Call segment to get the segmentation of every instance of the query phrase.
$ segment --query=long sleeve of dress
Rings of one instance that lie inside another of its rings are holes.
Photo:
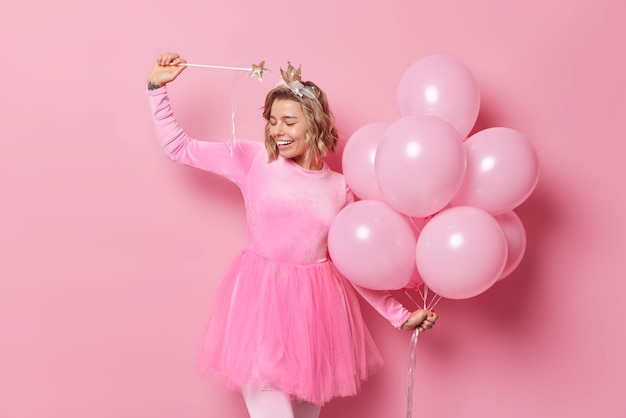
[[[154,125],[162,147],[166,154],[174,161],[218,174],[238,184],[243,180],[256,154],[262,150],[263,146],[260,142],[238,140],[236,144],[228,142],[215,142],[199,141],[188,136],[179,125],[174,116],[167,93],[167,89],[165,86],[158,89],[147,91]]]
[[[392,296],[390,292],[386,291],[366,289],[356,285],[352,285],[357,291],[378,313],[389,321],[394,327],[399,328],[404,324],[411,314],[399,301]]]

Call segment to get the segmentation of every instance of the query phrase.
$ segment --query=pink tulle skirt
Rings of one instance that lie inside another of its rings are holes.
[[[199,364],[201,371],[210,369],[225,377],[230,388],[237,389],[252,381],[289,393],[298,399],[322,405],[333,397],[354,395],[359,391],[361,382],[382,365],[382,359],[362,319],[358,299],[351,285],[337,273],[332,263],[328,261],[305,265],[277,263],[245,250],[237,256],[222,282],[211,312]]]

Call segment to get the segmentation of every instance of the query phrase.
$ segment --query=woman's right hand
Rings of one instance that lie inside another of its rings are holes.
[[[179,64],[187,62],[176,53],[166,53],[158,56],[157,58],[157,62],[148,74],[148,81],[153,84],[162,86],[176,79],[181,72],[187,67]]]

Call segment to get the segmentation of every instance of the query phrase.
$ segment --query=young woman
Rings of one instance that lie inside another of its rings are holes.
[[[300,71],[290,66],[282,74],[282,82],[267,94],[262,114],[266,121],[265,141],[237,141],[237,145],[194,140],[186,135],[174,117],[167,94],[166,84],[176,79],[185,68],[183,59],[174,53],[161,54],[148,76],[148,95],[157,132],[164,150],[174,161],[222,175],[240,187],[245,202],[248,228],[248,246],[236,256],[222,281],[211,312],[199,365],[202,370],[211,369],[225,376],[230,386],[242,391],[251,418],[316,418],[322,405],[334,397],[354,395],[373,370],[381,366],[382,360],[363,321],[354,288],[336,270],[328,258],[327,245],[328,230],[335,215],[354,199],[342,175],[329,169],[322,159],[337,144],[338,136],[325,93],[313,83],[300,81]],[[406,330],[427,330],[434,325],[438,315],[421,309],[411,313],[388,293],[358,288],[359,293],[394,326]]]

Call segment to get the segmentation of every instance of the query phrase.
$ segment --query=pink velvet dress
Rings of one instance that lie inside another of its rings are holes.
[[[201,370],[210,369],[224,376],[231,388],[239,388],[251,381],[292,394],[295,398],[322,405],[333,397],[354,395],[371,372],[382,366],[382,359],[364,323],[353,286],[342,277],[328,258],[327,247],[327,234],[333,218],[353,198],[342,175],[333,171],[326,165],[319,171],[306,170],[290,160],[281,157],[269,164],[262,141],[217,142],[198,141],[187,136],[174,118],[165,87],[148,92],[156,130],[166,154],[175,161],[219,174],[232,181],[240,188],[245,202],[248,230],[248,246],[236,256],[222,281],[211,310],[199,364]],[[357,289],[369,303],[398,328],[411,314],[386,292]]]

